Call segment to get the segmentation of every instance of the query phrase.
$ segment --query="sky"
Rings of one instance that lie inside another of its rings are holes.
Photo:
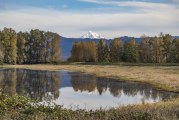
[[[179,36],[179,0],[0,0],[0,31],[5,27],[10,27],[16,30],[17,32],[22,31],[29,31],[32,29],[38,29],[46,31],[50,31],[55,32],[62,36],[71,38],[75,37],[76,38],[80,37],[85,34],[89,31],[97,32],[98,33],[106,38],[112,38],[124,36],[128,36],[139,37],[143,35],[143,34],[151,36],[159,35],[160,32],[173,34],[171,35],[175,36]]]

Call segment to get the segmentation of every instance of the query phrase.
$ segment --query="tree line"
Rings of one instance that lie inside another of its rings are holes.
[[[140,42],[136,41],[134,37],[130,40],[123,43],[121,39],[120,38],[116,38],[109,44],[106,43],[105,40],[100,40],[97,45],[95,42],[75,42],[73,45],[72,51],[71,52],[72,56],[71,56],[70,60],[76,62],[127,62],[131,62],[152,63],[179,63],[179,39],[173,39],[173,37],[169,34],[165,34],[165,36],[162,32],[158,37],[156,36],[154,37],[142,36],[142,41]]]
[[[169,34],[165,34],[165,35],[161,33],[158,37],[156,36],[154,37],[142,36],[142,41],[140,42],[136,41],[134,37],[131,40],[124,42],[119,38],[112,40],[110,44],[107,44],[105,40],[100,40],[97,45],[95,42],[74,42],[71,52],[71,56],[69,60],[75,62],[131,62],[154,63],[179,63],[179,39],[175,39]],[[60,37],[57,33],[49,32],[42,31],[38,29],[30,30],[30,32],[20,32],[16,33],[16,31],[11,28],[4,28],[0,33],[0,63],[11,64],[20,64],[51,63],[56,63],[60,62],[61,51],[60,47]]]
[[[21,64],[28,63],[32,64],[39,63],[57,63],[60,61],[60,57],[61,51],[59,46],[60,42],[60,36],[56,33],[42,31],[38,29],[30,30],[30,32],[20,32],[16,33],[16,31],[11,28],[5,28],[1,31],[0,32],[0,63],[11,64]]]

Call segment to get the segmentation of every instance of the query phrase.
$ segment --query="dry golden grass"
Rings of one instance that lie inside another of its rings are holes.
[[[110,65],[5,65],[2,67],[11,68],[22,68],[40,70],[52,70],[50,71],[59,70],[64,70],[75,71],[86,72],[92,74],[94,74],[101,77],[111,77],[116,79],[123,80],[137,81],[151,84],[157,87],[165,90],[179,92],[179,66],[128,66]]]

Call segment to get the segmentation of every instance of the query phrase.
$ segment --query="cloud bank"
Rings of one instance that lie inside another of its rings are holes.
[[[136,7],[135,11],[129,12],[121,12],[119,11],[102,13],[102,12],[90,12],[72,11],[62,11],[51,9],[30,8],[14,10],[0,10],[0,28],[2,31],[3,27],[11,27],[18,31],[22,30],[23,31],[28,31],[35,28],[41,29],[47,31],[51,31],[56,32],[63,36],[68,37],[79,37],[85,33],[90,30],[97,32],[103,36],[107,38],[112,38],[126,35],[131,36],[139,37],[143,34],[154,36],[159,34],[159,32],[170,33],[173,35],[179,35],[179,8],[174,6],[175,5],[160,3],[134,2],[118,2],[112,1],[110,2],[106,0],[79,0],[77,1],[89,2],[97,4],[106,4],[114,6],[119,6]]]

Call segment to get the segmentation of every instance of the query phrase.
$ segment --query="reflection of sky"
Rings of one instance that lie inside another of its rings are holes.
[[[149,85],[133,82],[117,81],[112,79],[104,78],[99,78],[95,76],[87,74],[75,72],[63,71],[57,72],[39,71],[20,69],[8,69],[4,70],[4,71],[0,69],[0,90],[1,88],[5,94],[10,95],[14,95],[16,94],[21,95],[25,95],[33,99],[41,101],[47,101],[54,102],[57,104],[62,105],[66,108],[74,108],[72,109],[78,108],[85,109],[83,108],[90,109],[94,109],[114,107],[131,104],[151,103],[156,102],[174,97],[175,97],[179,94],[170,93],[172,92],[161,91]]]
[[[121,91],[121,96],[119,97],[114,97],[110,92],[108,88],[107,91],[101,95],[100,96],[97,90],[90,92],[90,93],[86,91],[84,92],[79,92],[81,91],[75,92],[72,87],[67,87],[65,88],[61,88],[60,91],[60,97],[56,100],[52,101],[55,102],[57,104],[64,105],[65,109],[66,108],[78,109],[76,108],[85,109],[99,109],[100,107],[105,109],[106,108],[115,107],[123,105],[136,104],[141,104],[142,102],[143,97],[139,92],[137,95],[133,96],[128,96],[123,93],[123,91]],[[160,99],[158,98],[155,100],[154,100],[150,97],[151,98],[147,99],[144,98],[145,103],[151,103],[160,101]]]

